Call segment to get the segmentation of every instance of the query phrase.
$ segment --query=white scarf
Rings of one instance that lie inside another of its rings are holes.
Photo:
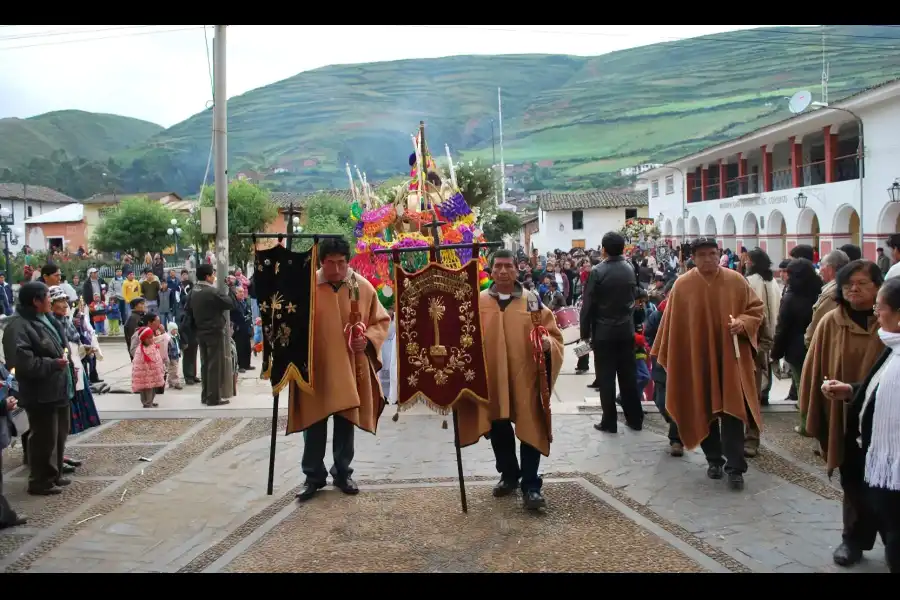
[[[892,352],[883,369],[883,373],[875,395],[876,400],[872,422],[871,442],[866,456],[865,469],[865,481],[872,487],[900,491],[900,360],[895,360],[900,349],[900,333],[892,333],[879,329],[878,334],[882,341]]]

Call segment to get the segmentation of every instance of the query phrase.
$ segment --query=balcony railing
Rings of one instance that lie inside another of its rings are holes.
[[[720,198],[720,187],[718,181],[709,182],[706,187],[706,201],[723,199],[748,194],[764,193],[762,179],[759,173],[753,173],[744,176],[730,179],[725,182],[725,198]],[[856,153],[834,159],[835,167],[835,182],[848,181],[858,179],[859,173],[859,165]],[[808,163],[802,165],[801,186],[821,185],[825,183],[826,161],[822,160]],[[772,183],[771,192],[794,188],[791,166],[772,171]],[[687,190],[687,203],[703,201],[700,184]]]

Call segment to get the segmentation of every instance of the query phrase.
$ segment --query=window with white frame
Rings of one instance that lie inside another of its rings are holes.
[[[674,193],[674,176],[670,175],[665,178],[665,194],[670,195]]]
[[[651,183],[651,197],[655,198],[659,196],[659,181],[657,180],[652,180]]]

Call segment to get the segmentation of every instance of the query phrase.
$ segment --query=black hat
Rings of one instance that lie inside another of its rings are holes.
[[[132,299],[129,304],[131,309],[134,309],[138,304],[146,302],[146,299],[142,297],[138,297],[133,299]]]
[[[701,248],[706,248],[711,247],[718,248],[718,244],[714,237],[700,237],[692,242],[691,247],[692,251],[695,251]]]

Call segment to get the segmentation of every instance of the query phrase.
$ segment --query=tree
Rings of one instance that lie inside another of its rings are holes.
[[[277,217],[278,211],[274,203],[270,200],[268,191],[261,186],[245,181],[236,180],[228,185],[228,216],[229,264],[245,269],[253,253],[252,239],[237,237],[241,233],[263,232]],[[208,241],[211,236],[205,236],[199,232],[199,211],[195,211],[185,227],[187,239],[198,242],[198,249],[204,247],[204,240]],[[215,207],[215,186],[206,186],[201,192],[200,207]]]
[[[458,187],[470,208],[479,208],[487,199],[492,201],[498,189],[497,173],[490,165],[480,160],[462,162],[454,166]],[[451,178],[449,172],[445,171],[443,175],[447,179]]]
[[[324,194],[317,194],[307,199],[303,208],[305,216],[305,221],[302,232],[309,234],[340,234],[351,244],[351,252],[355,251],[353,231],[355,226],[350,217],[350,205],[345,200]],[[312,242],[305,239],[293,245],[296,250],[303,251],[308,250]]]
[[[521,227],[521,220],[515,213],[503,210],[498,212],[490,222],[484,225],[483,229],[485,237],[490,241],[495,242],[502,242],[505,235],[516,235],[519,231]]]
[[[143,197],[129,197],[122,199],[118,206],[102,220],[95,230],[91,243],[94,248],[102,252],[127,252],[136,256],[142,256],[147,252],[157,252],[171,245],[172,239],[165,231],[171,227],[170,220],[178,215],[163,205]]]

